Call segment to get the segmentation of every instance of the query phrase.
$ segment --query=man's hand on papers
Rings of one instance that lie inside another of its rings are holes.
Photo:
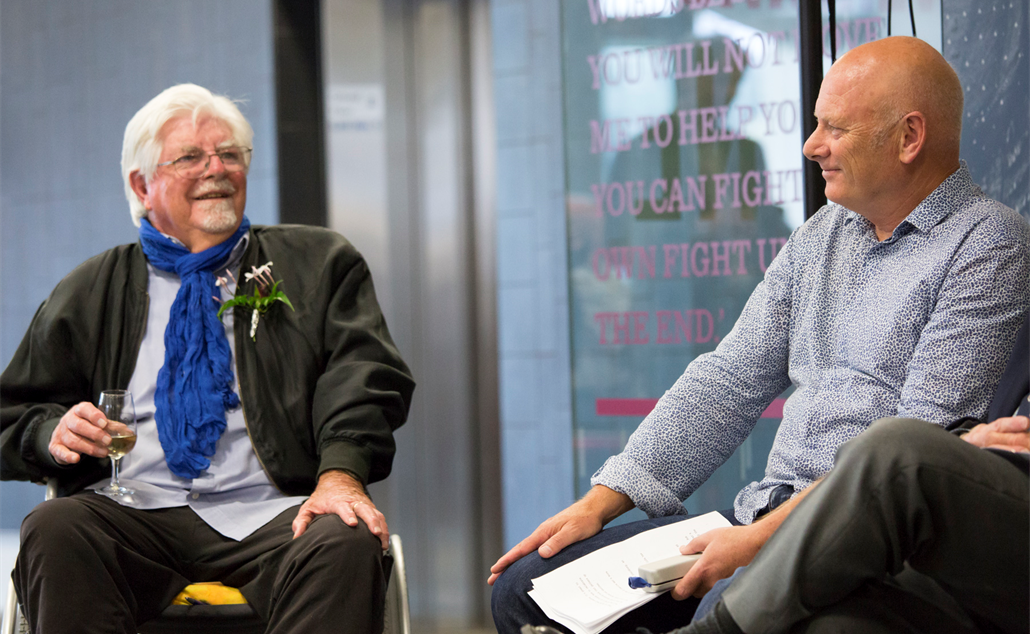
[[[315,490],[301,507],[292,525],[295,539],[303,534],[310,523],[317,515],[336,514],[349,526],[357,526],[359,517],[366,524],[371,532],[378,537],[384,550],[389,546],[389,533],[385,517],[375,506],[366,493],[361,483],[347,472],[338,470],[329,470],[321,474]]]
[[[686,545],[680,548],[681,554],[705,553],[672,591],[673,599],[681,600],[689,596],[703,597],[718,580],[728,577],[739,567],[750,564],[753,558],[792,511],[819,483],[820,479],[768,514],[748,525],[714,529],[698,536]]]
[[[990,423],[975,426],[966,434],[961,437],[965,441],[982,448],[992,448],[1024,453],[1030,451],[1030,418],[1023,416],[1000,418]]]
[[[111,444],[111,437],[103,431],[107,424],[107,420],[99,409],[89,402],[80,402],[65,413],[52,434],[48,448],[57,463],[62,465],[77,464],[82,453],[102,459],[108,455],[107,447]]]
[[[599,532],[608,521],[634,507],[629,497],[600,485],[593,487],[583,498],[543,523],[529,536],[523,540],[504,555],[490,568],[491,574],[487,581],[490,586],[508,566],[524,556],[535,550],[544,558],[552,557],[567,546],[592,536]]]
[[[590,537],[600,531],[603,525],[599,517],[585,512],[574,504],[541,524],[535,531],[500,558],[490,569],[491,574],[487,581],[488,585],[492,585],[498,576],[510,565],[535,549],[544,558],[548,558],[559,552],[568,545]]]
[[[709,591],[716,582],[731,575],[738,567],[748,565],[768,538],[770,532],[758,524],[714,529],[700,535],[684,546],[680,547],[681,554],[692,554],[704,551],[702,557],[679,582],[672,590],[673,599],[682,600],[690,596],[701,597]]]
[[[677,547],[710,530],[730,526],[729,521],[717,512],[673,522],[641,532],[626,539],[597,549],[531,580],[532,587],[527,595],[539,606],[546,616],[578,634],[599,634],[625,614],[659,597],[663,593],[631,588],[628,576],[640,571],[641,566],[667,558]]]

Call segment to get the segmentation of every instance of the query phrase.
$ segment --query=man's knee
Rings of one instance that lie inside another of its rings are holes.
[[[34,544],[50,544],[63,543],[79,535],[83,535],[85,528],[96,522],[96,517],[82,501],[74,497],[50,499],[38,505],[24,518],[21,528],[21,540],[22,548],[30,547]]]
[[[510,565],[494,582],[491,595],[491,611],[495,625],[499,632],[517,631],[521,626],[528,623],[534,625],[545,624],[538,618],[534,618],[535,606],[527,593],[532,587],[532,579],[546,572],[541,569],[545,567],[547,560],[542,559],[537,553],[532,552]]]
[[[940,444],[952,442],[954,438],[939,426],[925,421],[908,418],[884,418],[876,421],[866,431],[843,445],[838,453],[835,468],[847,462],[865,462],[874,461],[884,464],[895,464],[921,461]]]
[[[94,545],[90,528],[96,521],[94,514],[80,501],[74,498],[59,498],[40,503],[26,517],[21,524],[20,544],[13,576],[18,595],[24,604],[31,593],[33,579],[46,578],[59,573],[72,561],[77,561],[77,556],[81,551],[90,552]]]
[[[513,563],[496,578],[492,587],[491,601],[494,609],[498,606],[521,600],[532,586],[532,579],[540,576],[538,568],[541,562],[545,561],[537,553],[532,552]]]
[[[882,444],[893,443],[911,444],[939,438],[941,434],[947,433],[940,426],[926,421],[912,418],[896,417],[888,417],[874,421],[868,430],[859,437]]]
[[[301,538],[300,548],[295,556],[323,566],[333,567],[349,575],[361,570],[376,571],[382,568],[383,552],[379,538],[373,534],[361,520],[356,527],[347,526],[337,515],[321,515],[314,518]]]
[[[352,527],[345,524],[340,517],[334,514],[316,515],[304,533],[311,532],[319,542],[330,543],[337,547],[357,548],[371,552],[375,551],[382,552],[381,542],[368,528],[364,522],[359,520],[356,526]]]

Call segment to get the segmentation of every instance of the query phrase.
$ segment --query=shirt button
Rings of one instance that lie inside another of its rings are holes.
[[[195,492],[191,494],[191,498],[194,500],[197,500],[200,496],[200,494],[196,492]]]

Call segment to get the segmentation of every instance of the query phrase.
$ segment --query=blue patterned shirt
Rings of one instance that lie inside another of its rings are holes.
[[[591,481],[628,495],[649,517],[685,513],[682,501],[698,488],[749,435],[766,406],[792,383],[796,391],[787,399],[763,480],[747,485],[735,498],[735,516],[747,524],[767,505],[771,488],[787,483],[799,492],[831,469],[837,447],[885,416],[915,417],[943,425],[965,416],[985,416],[1023,316],[1030,305],[1030,225],[1010,208],[988,198],[973,182],[964,164],[913,210],[886,241],[878,241],[871,221],[832,202],[793,233],[751,296],[735,326],[714,352],[697,357],[632,435],[622,453],[608,459]]]

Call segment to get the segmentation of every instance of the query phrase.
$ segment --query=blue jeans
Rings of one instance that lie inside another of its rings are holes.
[[[499,634],[516,634],[523,625],[549,625],[563,632],[570,632],[567,628],[550,620],[527,593],[532,587],[532,580],[591,552],[626,539],[644,531],[685,519],[689,516],[681,515],[643,520],[606,529],[592,537],[569,546],[553,557],[544,560],[535,551],[514,563],[498,577],[493,586],[492,599],[492,610],[494,622]],[[699,599],[689,598],[683,601],[674,601],[669,592],[623,616],[605,630],[614,634],[630,632],[641,626],[655,632],[665,632],[689,623],[699,603]],[[739,525],[731,511],[722,511],[723,515],[734,525]]]
[[[701,619],[713,609],[715,605],[721,598],[723,593],[729,586],[747,567],[743,566],[737,568],[731,576],[720,580],[715,583],[712,588],[700,601],[694,615],[694,620]]]

